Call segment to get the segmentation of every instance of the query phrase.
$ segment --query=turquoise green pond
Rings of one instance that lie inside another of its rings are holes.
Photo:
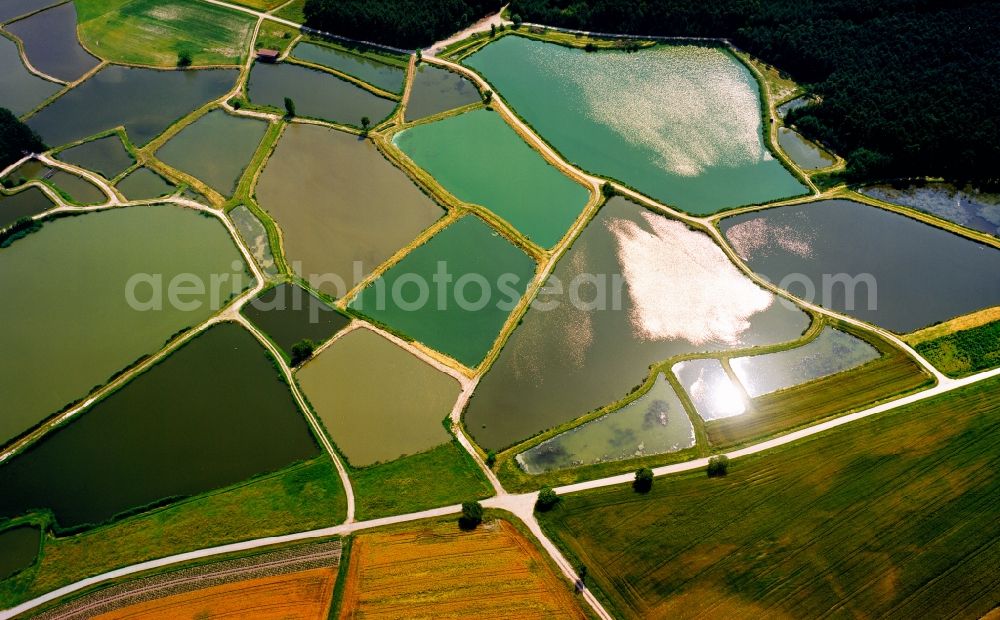
[[[72,142],[123,125],[131,142],[137,146],[143,146],[182,116],[223,95],[232,87],[238,75],[236,69],[206,69],[179,71],[170,71],[112,65],[108,65],[32,117],[27,124],[38,132],[46,143],[52,147]]]
[[[176,188],[157,173],[150,169],[142,167],[131,172],[118,182],[116,187],[128,200],[141,200],[157,198],[173,194]]]
[[[6,327],[0,334],[0,393],[4,394],[5,414],[0,417],[0,445],[8,442],[67,405],[87,395],[95,385],[104,385],[110,376],[142,356],[158,351],[172,334],[203,321],[235,293],[246,289],[252,281],[229,233],[219,221],[191,209],[172,206],[143,206],[107,210],[54,220],[0,252],[0,323]],[[205,285],[203,293],[191,292],[199,281]]]
[[[450,441],[451,436],[442,423],[448,416],[458,397],[460,389],[458,382],[373,331],[361,328],[344,335],[296,373],[297,379],[338,448],[355,467],[362,467],[421,452]]]
[[[61,527],[97,524],[123,512],[216,489],[317,456],[319,449],[302,414],[263,346],[240,325],[228,322],[211,328],[161,362],[0,467],[0,517],[11,517],[42,508],[51,509]]]
[[[529,238],[544,247],[552,247],[564,236],[587,202],[590,194],[585,187],[571,180],[545,161],[543,157],[524,142],[516,132],[496,113],[485,109],[473,111],[409,129],[395,135],[394,143],[418,165],[426,170],[450,192],[462,201],[484,206],[510,223]]]
[[[321,119],[357,127],[361,126],[363,117],[368,117],[373,127],[391,114],[397,105],[396,101],[382,98],[350,82],[328,73],[289,63],[270,64],[257,62],[253,67],[247,85],[247,90],[250,100],[255,104],[268,106],[284,111],[284,97],[294,100],[297,115]]]
[[[285,256],[291,270],[308,282],[312,288],[336,298],[342,297],[366,276],[444,215],[445,211],[417,187],[411,179],[385,159],[372,142],[351,134],[316,125],[292,124],[286,128],[259,179],[255,192],[258,204],[274,218],[280,228]]]
[[[4,228],[22,218],[36,215],[53,207],[54,203],[37,187],[29,187],[10,195],[0,193],[0,228]]]
[[[673,368],[673,372],[687,393],[699,416],[706,421],[716,420],[741,415],[746,411],[747,403],[743,391],[732,382],[718,359],[696,359],[677,363]]]
[[[350,323],[349,318],[338,312],[315,296],[298,285],[290,284],[281,284],[263,292],[244,306],[241,311],[243,315],[269,336],[286,354],[290,354],[294,344],[304,339],[319,343],[323,343]]]
[[[768,150],[763,139],[758,85],[750,71],[733,55],[721,49],[692,46],[659,46],[632,53],[621,51],[588,51],[507,35],[462,61],[485,76],[508,103],[568,160],[593,173],[615,178],[658,200],[696,215],[803,194],[808,191]]]
[[[778,142],[783,151],[802,169],[811,170],[828,167],[836,162],[836,158],[832,155],[814,143],[806,139],[798,133],[785,127],[779,127],[778,132]]]
[[[345,51],[309,42],[299,42],[292,51],[292,55],[296,58],[330,68],[352,76],[388,92],[401,93],[406,73],[403,68],[383,63]]]
[[[7,30],[19,38],[23,43],[28,60],[36,69],[58,79],[71,83],[99,64],[99,59],[88,53],[79,42],[77,35],[77,17],[75,3],[66,2],[4,26]]]
[[[247,246],[258,265],[267,276],[277,276],[280,272],[274,258],[266,229],[257,217],[244,205],[240,205],[231,210],[228,214],[239,234]]]
[[[33,564],[39,552],[41,536],[41,530],[35,525],[20,525],[0,531],[0,580],[5,578]]]
[[[763,395],[849,370],[881,357],[881,353],[870,344],[850,334],[825,326],[816,338],[803,346],[763,355],[734,358],[730,360],[731,368],[751,398]]]
[[[59,84],[43,79],[29,72],[22,63],[16,43],[0,35],[0,106],[10,109],[16,116],[24,115],[64,87]]]
[[[776,297],[746,278],[707,235],[687,228],[683,223],[648,211],[619,196],[608,201],[557,265],[551,277],[478,386],[464,414],[464,423],[475,440],[486,449],[501,449],[617,401],[650,376],[650,365],[683,354],[757,346],[797,340],[810,324],[809,314],[779,302]]]
[[[480,101],[481,95],[473,83],[464,77],[449,70],[421,63],[414,74],[410,92],[404,115],[407,121],[413,121],[442,112]]]
[[[112,134],[101,138],[87,142],[60,152],[56,157],[62,161],[97,173],[108,179],[114,179],[135,163],[134,158],[125,148],[121,140],[117,134]]]
[[[168,165],[192,175],[227,197],[232,194],[246,166],[256,151],[268,127],[268,123],[260,120],[234,116],[217,109],[209,112],[183,129],[156,152],[156,157]]]
[[[520,299],[533,276],[536,265],[531,258],[478,218],[466,216],[439,232],[428,241],[411,252],[360,293],[350,304],[352,309],[454,358],[469,367],[476,367],[491,347],[510,312]],[[435,274],[446,274],[435,281]],[[449,283],[443,280],[449,276],[454,279]]]
[[[536,474],[600,463],[624,460],[679,451],[694,446],[696,441],[694,428],[679,399],[662,372],[648,392],[620,409],[551,438],[517,456],[517,461],[527,473]]]

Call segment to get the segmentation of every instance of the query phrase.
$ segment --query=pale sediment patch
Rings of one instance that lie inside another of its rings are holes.
[[[616,241],[617,256],[633,306],[630,315],[634,328],[641,337],[656,340],[685,339],[696,346],[715,341],[735,346],[750,328],[750,317],[770,307],[775,297],[744,276],[708,236],[688,229],[683,223],[644,212],[643,217],[651,230],[646,230],[637,223],[621,219],[611,220],[607,224]]]

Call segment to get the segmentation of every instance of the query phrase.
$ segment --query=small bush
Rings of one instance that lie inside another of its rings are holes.
[[[184,51],[179,52],[177,62],[177,67],[182,68],[186,68],[191,66],[193,61],[190,52]]]
[[[292,346],[291,355],[291,366],[295,367],[311,357],[316,347],[316,343],[308,339],[304,339],[297,342]]]
[[[496,455],[495,451],[491,450],[486,455],[485,463],[488,467],[492,468],[496,462]]]
[[[551,510],[560,500],[560,499],[556,492],[550,487],[546,486],[541,489],[535,503],[535,510],[539,512],[545,512]]]
[[[654,476],[652,470],[649,468],[644,467],[639,469],[635,473],[635,478],[633,482],[633,488],[636,492],[643,493],[647,493],[651,490]]]
[[[462,504],[462,513],[459,519],[459,526],[464,530],[470,530],[474,529],[482,522],[483,514],[483,506],[477,501],[469,501]]]
[[[717,455],[710,458],[706,471],[709,477],[721,477],[726,475],[728,470],[729,460],[728,456],[724,455]]]
[[[284,97],[284,105],[286,112],[286,117],[291,118],[296,117],[296,109],[294,101],[288,97]]]

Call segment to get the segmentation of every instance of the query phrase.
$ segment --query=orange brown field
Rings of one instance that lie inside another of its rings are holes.
[[[505,521],[497,520],[483,525],[473,532],[461,532],[454,522],[428,524],[417,528],[357,535],[353,543],[340,618],[449,618],[468,617],[499,618],[584,618],[583,614],[567,584],[551,570],[535,546]]]
[[[271,620],[277,618],[285,620],[324,620],[328,617],[337,570],[334,566],[242,581],[193,591],[136,604],[98,616],[96,620],[106,620],[180,618],[235,618],[255,620]]]

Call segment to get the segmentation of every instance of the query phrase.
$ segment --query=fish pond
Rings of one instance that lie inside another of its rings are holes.
[[[102,190],[83,178],[62,170],[51,168],[37,160],[29,160],[10,173],[6,178],[29,180],[38,180],[46,183],[55,188],[71,201],[80,204],[97,204],[106,202],[108,198]]]
[[[216,108],[183,129],[156,152],[156,157],[167,164],[201,180],[224,196],[231,196],[246,166],[256,151],[268,127],[267,122],[228,114]]]
[[[131,172],[118,182],[116,187],[128,200],[139,200],[152,199],[173,194],[176,188],[157,173],[148,168],[141,167]]]
[[[261,269],[268,276],[276,276],[280,273],[272,252],[266,228],[248,207],[244,205],[240,205],[231,210],[228,214],[238,232]]]
[[[394,135],[394,143],[418,165],[426,170],[446,189],[462,201],[483,206],[507,221],[533,241],[544,247],[552,247],[562,238],[583,209],[589,198],[589,190],[564,175],[524,142],[520,137],[497,113],[486,110],[476,110],[435,122],[417,126]],[[502,162],[502,173],[496,162]]]
[[[114,179],[136,162],[124,146],[121,140],[116,133],[69,148],[58,153],[57,158],[62,161],[97,173],[108,179]]]
[[[673,452],[693,447],[696,441],[694,428],[684,408],[669,382],[661,372],[649,391],[621,408],[580,426],[562,433],[518,455],[517,461],[527,473],[536,474],[600,463],[625,460]]]
[[[219,98],[232,87],[238,75],[236,69],[214,69],[170,71],[112,65],[108,65],[82,83],[41,110],[28,121],[28,125],[39,133],[48,146],[56,146],[75,141],[124,124],[130,142],[138,146],[144,145],[181,117],[210,101]]]
[[[508,35],[466,58],[463,63],[483,74],[510,105],[568,160],[593,173],[613,177],[658,200],[700,216],[727,208],[803,194],[808,190],[769,152],[763,139],[759,87],[752,74],[735,56],[722,48],[662,45],[629,53],[622,51],[589,51]]]
[[[0,5],[0,23],[8,22],[15,18],[24,16],[61,2],[61,0],[4,0]]]
[[[801,168],[807,170],[813,170],[828,167],[836,162],[836,158],[816,144],[806,139],[795,131],[781,126],[778,130],[778,142],[785,154]]]
[[[372,142],[351,134],[313,125],[293,124],[286,128],[258,181],[255,194],[258,202],[276,221],[281,230],[285,254],[291,268],[315,289],[339,299],[374,269],[409,243],[444,214],[444,210],[419,189],[409,178],[382,156]]]
[[[400,94],[402,89],[407,71],[402,67],[381,62],[346,51],[324,45],[308,42],[299,42],[292,51],[292,56],[302,60],[327,67],[355,77],[385,91]]]
[[[417,68],[414,75],[404,115],[407,121],[415,121],[442,112],[480,101],[481,95],[473,83],[463,76],[443,68],[421,63]]]
[[[721,228],[742,259],[754,270],[792,293],[898,333],[905,333],[1000,303],[1000,250],[890,211],[847,200],[827,200],[748,213],[721,220]]]
[[[827,326],[822,329],[815,339],[802,346],[767,354],[730,359],[731,368],[751,398],[774,392],[852,369],[881,357],[880,351],[867,342],[850,334]]]
[[[290,284],[280,284],[263,292],[245,305],[242,310],[243,315],[261,329],[282,349],[287,353],[291,353],[293,345],[304,339],[319,343],[324,342],[347,325],[350,320],[298,285]]]
[[[62,89],[62,85],[41,78],[28,71],[21,61],[17,44],[5,37],[0,36],[0,106],[7,108],[14,114],[19,116],[25,114]]]
[[[261,344],[238,324],[226,323],[212,327],[155,366],[0,467],[0,485],[5,489],[0,501],[0,516],[14,516],[39,508],[52,509],[58,524],[64,528],[99,523],[125,511],[215,489],[316,456],[318,447],[287,386]]]
[[[5,578],[33,564],[39,552],[41,539],[41,529],[34,525],[19,525],[0,531],[0,581]]]
[[[708,236],[688,228],[682,223],[650,212],[620,197],[613,197],[601,210],[557,265],[553,274],[478,386],[465,413],[465,424],[478,443],[488,449],[501,449],[623,398],[632,388],[648,379],[651,365],[681,354],[787,342],[797,339],[810,326],[809,314],[785,304],[744,276]]]
[[[350,308],[456,359],[468,367],[476,367],[491,348],[510,312],[520,299],[534,275],[536,264],[530,257],[478,218],[468,215],[450,225],[413,250],[362,291],[350,304]],[[434,277],[443,271],[447,274],[440,281]]]
[[[77,37],[77,14],[74,2],[66,2],[4,26],[7,30],[23,41],[26,56],[33,67],[46,74],[67,82],[75,81],[98,65],[100,61],[85,50],[81,45]]]
[[[380,97],[350,82],[325,72],[289,63],[270,64],[266,63],[256,63],[251,71],[247,87],[248,96],[253,103],[284,110],[284,98],[289,98],[294,102],[297,115],[322,119],[351,126],[361,127],[363,117],[368,117],[373,127],[391,114],[397,105],[396,101]]]
[[[0,323],[6,327],[0,334],[0,391],[3,395],[5,415],[0,416],[0,444],[6,443],[72,402],[86,396],[94,386],[106,383],[110,376],[142,356],[157,351],[174,332],[202,322],[231,295],[248,287],[251,281],[236,247],[223,224],[194,210],[171,206],[143,206],[107,210],[47,221],[42,228],[0,251]],[[204,285],[203,293],[176,295],[177,304],[168,294],[170,283],[180,281],[185,290],[192,290],[191,279]],[[211,285],[213,276],[220,281],[218,288]]]
[[[456,379],[443,373],[371,330],[360,328],[345,334],[297,372],[297,380],[340,450],[354,466],[361,467],[424,451],[452,440],[442,422],[449,415],[458,397],[460,387]]]
[[[930,183],[899,188],[886,185],[872,186],[859,190],[864,194],[880,200],[913,208],[939,217],[974,230],[1000,237],[1000,194],[993,194],[971,189],[960,189],[944,183]]]
[[[55,206],[42,190],[37,187],[28,187],[10,195],[0,193],[0,228],[4,228],[25,217],[31,217],[47,210]]]
[[[674,365],[672,371],[687,393],[699,416],[706,421],[716,420],[741,415],[747,410],[747,402],[744,392],[732,381],[719,360],[710,358],[683,361]]]
[[[793,110],[801,108],[809,105],[810,101],[809,97],[805,96],[800,96],[779,105],[776,109],[778,116],[783,119],[787,117],[788,113]]]

